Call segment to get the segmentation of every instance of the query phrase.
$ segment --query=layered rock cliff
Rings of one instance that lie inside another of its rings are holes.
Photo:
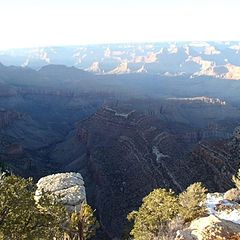
[[[72,170],[71,168],[81,169],[86,179],[87,191],[90,197],[91,204],[97,208],[102,225],[110,237],[119,237],[127,225],[126,216],[131,210],[135,209],[140,205],[142,198],[148,194],[152,189],[160,187],[171,188],[178,192],[183,190],[193,182],[202,181],[209,190],[225,191],[232,186],[231,177],[236,172],[236,167],[239,162],[236,158],[231,161],[231,150],[228,141],[223,140],[210,143],[206,141],[199,142],[200,138],[192,142],[182,136],[183,129],[178,124],[144,114],[134,109],[105,107],[79,124],[76,139],[74,144],[78,155],[72,163],[68,163],[66,168]],[[190,130],[185,126],[185,131]],[[59,157],[62,152],[58,152]],[[193,148],[194,144],[198,144]]]

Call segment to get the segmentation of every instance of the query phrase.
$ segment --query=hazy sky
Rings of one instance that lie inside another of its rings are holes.
[[[112,0],[5,0],[0,0],[0,49],[16,47],[27,47],[53,45],[68,45],[102,43],[127,42],[166,41],[193,40],[240,40],[240,32],[239,28],[240,18],[240,0],[120,0],[118,1]]]

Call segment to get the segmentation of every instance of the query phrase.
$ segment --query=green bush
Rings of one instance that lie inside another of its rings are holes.
[[[207,212],[206,205],[205,207],[207,189],[203,187],[202,183],[198,182],[191,185],[183,192],[179,195],[179,214],[182,219],[186,222],[188,222],[200,217],[206,216]]]
[[[206,199],[206,194],[207,190],[203,187],[201,183],[194,183],[178,196],[175,195],[173,191],[164,189],[156,189],[152,191],[149,195],[144,198],[141,206],[138,211],[134,211],[128,214],[128,220],[133,221],[134,225],[131,234],[135,240],[166,240],[174,239],[177,230],[182,229],[184,224],[196,218],[206,215],[206,208],[204,203]]]
[[[144,240],[149,239],[147,240],[155,239],[160,236],[162,232],[165,232],[169,222],[177,216],[178,212],[178,202],[176,197],[173,191],[164,189],[155,189],[147,196],[143,199],[143,203],[139,210],[131,212],[128,216],[128,220],[134,221],[134,226],[131,233],[135,240]]]
[[[63,236],[63,231],[60,226],[66,221],[67,214],[64,207],[61,205],[53,201],[53,199],[45,195],[41,199],[37,205],[34,199],[35,187],[31,179],[25,179],[15,176],[1,176],[0,181],[0,235],[4,239],[20,239],[24,240],[35,239],[42,240],[40,239],[51,240],[56,236],[59,237]]]
[[[68,239],[81,240],[86,240],[94,236],[98,224],[94,215],[94,212],[88,204],[83,204],[79,212],[68,213],[63,205],[57,202],[52,195],[43,192],[41,198],[37,201],[34,199],[36,187],[32,180],[33,179],[26,179],[16,176],[8,176],[0,175],[0,240],[10,239],[13,240],[43,240],[64,239],[64,236],[68,235]]]
[[[70,214],[70,217],[68,222],[66,226],[66,232],[70,240],[85,240],[89,239],[94,236],[95,236],[97,228],[99,227],[99,224],[94,215],[94,211],[92,209],[88,204],[84,203],[83,203],[79,212],[74,212]]]

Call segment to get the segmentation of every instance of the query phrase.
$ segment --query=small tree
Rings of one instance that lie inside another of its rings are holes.
[[[70,218],[68,224],[66,232],[71,240],[85,240],[89,239],[94,236],[99,225],[94,215],[94,211],[92,209],[88,204],[84,203],[83,203],[79,212],[75,212],[70,214]]]
[[[235,184],[235,185],[240,191],[240,169],[239,169],[235,177],[234,175],[232,179]]]
[[[198,182],[191,185],[183,192],[179,195],[179,201],[180,209],[179,207],[180,212],[180,216],[187,222],[191,221],[199,217],[205,216],[207,212],[206,205],[205,207],[207,189],[203,187],[202,183]]]
[[[185,223],[194,219],[198,217],[205,216],[206,212],[206,208],[204,204],[206,200],[206,195],[207,189],[204,188],[201,183],[195,183],[190,185],[186,190],[177,197],[173,191],[164,189],[156,189],[152,191],[149,195],[144,198],[141,206],[138,211],[134,211],[128,214],[128,220],[133,221],[134,225],[131,234],[135,240],[168,240],[175,239],[176,234],[177,230],[183,229]]]
[[[128,214],[128,220],[134,221],[134,226],[131,233],[135,240],[146,240],[159,239],[159,236],[163,234],[166,230],[170,221],[177,216],[178,212],[178,202],[176,197],[173,191],[164,189],[155,189],[147,196],[143,199],[143,203],[141,207],[140,207],[138,211],[134,211]]]
[[[40,228],[41,226],[42,228],[43,229],[39,228],[40,233],[41,232],[47,232],[48,237],[48,238],[52,240],[53,238],[58,239],[62,239],[62,238],[64,234],[64,226],[68,220],[68,214],[64,206],[60,203],[57,200],[54,196],[48,193],[43,193],[41,197],[38,202],[37,207],[39,214],[38,216],[36,213],[36,218],[42,219],[41,220]],[[47,226],[47,231],[45,229]]]
[[[35,188],[32,179],[25,179],[15,176],[2,176],[0,179],[0,235],[4,239],[9,239],[13,240],[18,239],[27,240],[31,239],[46,240],[52,240],[54,236],[60,238],[64,235],[61,226],[66,220],[66,212],[64,207],[57,203],[52,199],[45,195],[37,205],[34,198]]]

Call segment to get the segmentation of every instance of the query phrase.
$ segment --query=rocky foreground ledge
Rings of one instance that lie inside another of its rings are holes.
[[[240,200],[239,202],[240,193],[238,189],[232,189],[225,193],[208,193],[207,198],[206,204],[209,214],[209,216],[197,219],[191,222],[190,226],[184,230],[178,231],[177,236],[174,240],[240,240]]]
[[[40,179],[37,184],[37,190],[35,194],[37,200],[41,197],[43,191],[44,192],[48,192],[54,195],[58,201],[59,202],[63,204],[69,212],[78,211],[79,211],[82,203],[86,201],[86,196],[83,178],[82,177],[80,173],[75,173],[72,172],[68,173],[60,173],[47,176]]]

